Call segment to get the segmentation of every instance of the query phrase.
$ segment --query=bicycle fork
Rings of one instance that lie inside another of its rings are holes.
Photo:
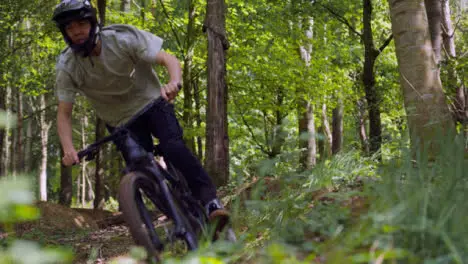
[[[175,223],[174,234],[178,237],[183,237],[187,231],[185,227],[184,222],[180,216],[180,212],[177,211],[178,206],[175,201],[163,174],[164,173],[156,164],[154,160],[152,160],[153,165],[146,168],[155,178],[157,183],[155,183],[160,191],[163,200],[164,198],[168,205],[166,209],[172,218],[173,222]]]

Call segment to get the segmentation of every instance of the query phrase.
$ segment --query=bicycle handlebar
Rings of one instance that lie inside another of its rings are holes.
[[[129,119],[124,125],[115,128],[115,130],[109,135],[89,145],[84,149],[78,152],[78,157],[80,161],[84,158],[87,161],[93,160],[98,153],[101,145],[108,142],[117,137],[126,134],[127,132],[126,128],[136,121],[141,115],[147,111],[153,106],[160,103],[160,102],[165,100],[164,98],[160,97],[148,104],[136,114]],[[177,84],[179,91],[182,87],[181,83]]]

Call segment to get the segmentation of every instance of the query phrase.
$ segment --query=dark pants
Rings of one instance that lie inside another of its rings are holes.
[[[215,186],[197,158],[191,152],[186,146],[183,140],[183,132],[175,115],[173,104],[164,101],[160,101],[139,117],[128,128],[135,140],[149,152],[153,150],[153,136],[159,139],[159,149],[167,160],[173,164],[185,177],[190,189],[196,198],[197,198],[204,204],[216,198],[216,188]],[[114,141],[118,149],[122,152],[121,141]],[[112,127],[107,128],[112,131]]]

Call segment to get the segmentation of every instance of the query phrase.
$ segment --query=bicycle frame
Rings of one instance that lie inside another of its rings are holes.
[[[122,146],[124,148],[122,152],[126,155],[125,159],[128,163],[124,170],[124,174],[134,171],[138,171],[144,173],[152,178],[157,186],[154,186],[161,191],[162,197],[167,203],[169,212],[163,212],[165,213],[169,213],[172,217],[176,225],[175,231],[177,235],[184,232],[183,225],[181,225],[182,221],[179,217],[179,215],[176,211],[176,207],[175,202],[167,184],[163,181],[167,180],[173,184],[177,184],[172,176],[166,171],[156,162],[153,154],[148,152],[133,139],[129,132],[122,128],[117,131],[97,142],[91,145],[78,155],[82,157],[86,156],[86,159],[92,158],[102,144],[106,143],[117,137],[124,137]]]
[[[146,106],[129,121],[123,126],[115,128],[111,134],[97,141],[78,153],[79,159],[92,160],[98,152],[100,148],[100,146],[115,139],[122,140],[122,148],[121,152],[124,156],[126,163],[123,173],[125,174],[134,171],[139,171],[149,176],[154,181],[155,187],[154,185],[155,190],[160,190],[160,193],[167,204],[166,210],[169,210],[165,214],[170,214],[175,224],[175,234],[183,234],[185,231],[183,227],[182,220],[176,210],[174,198],[165,181],[169,181],[174,187],[176,186],[180,187],[182,185],[172,175],[165,170],[156,162],[155,157],[152,152],[147,152],[132,136],[127,127],[135,121],[140,116],[155,104],[159,103],[162,98],[159,98]],[[161,203],[152,199],[157,199],[157,197],[150,197],[153,203],[161,205]],[[182,197],[187,199],[187,193],[181,193]],[[155,147],[153,151],[157,151]]]

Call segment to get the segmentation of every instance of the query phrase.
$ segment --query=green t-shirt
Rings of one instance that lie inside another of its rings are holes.
[[[159,97],[161,84],[152,66],[155,62],[156,55],[161,49],[163,40],[155,35],[128,25],[111,25],[102,29],[101,36],[101,52],[99,56],[84,57],[74,54],[72,50],[68,49],[60,55],[56,67],[56,95],[59,101],[74,102],[77,93],[84,95],[90,102],[95,109],[98,116],[108,124],[112,126],[120,125],[124,123],[151,101]]]

